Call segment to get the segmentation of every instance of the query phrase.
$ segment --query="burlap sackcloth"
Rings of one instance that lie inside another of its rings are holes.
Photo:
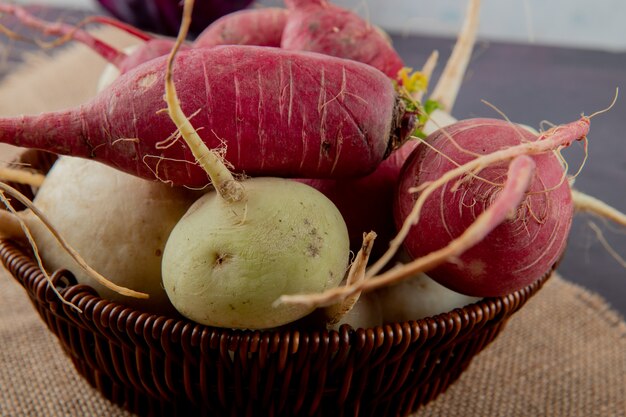
[[[478,416],[568,416],[593,417],[626,416],[626,323],[601,298],[555,275],[539,293],[515,315],[493,344],[475,358],[470,367],[448,391],[419,411],[415,416],[469,417]],[[55,338],[46,328],[21,287],[3,270],[0,277],[0,416],[20,417],[25,416],[73,417],[84,416],[131,416],[103,398],[76,373],[70,361],[63,353]],[[84,48],[73,46],[53,56],[33,56],[28,58],[24,67],[16,69],[0,84],[0,114],[5,115],[36,112],[60,108],[81,102],[92,95],[97,77],[105,63]],[[121,46],[132,43],[129,38],[117,36],[116,31],[106,30],[99,34]],[[9,159],[14,149],[1,147],[0,160]]]

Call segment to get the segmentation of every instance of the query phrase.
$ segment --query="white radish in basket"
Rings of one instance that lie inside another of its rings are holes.
[[[467,296],[451,290],[438,283],[423,273],[418,273],[417,275],[396,284],[381,288],[373,292],[379,299],[382,318],[384,323],[401,322],[420,319],[451,311],[478,301],[482,298]]]
[[[55,163],[38,192],[33,202],[57,231],[80,255],[88,265],[118,285],[148,294],[148,299],[129,297],[103,285],[76,263],[64,248],[30,209],[16,213],[30,231],[36,244],[44,265],[48,270],[69,269],[80,283],[93,287],[103,298],[132,306],[145,311],[163,313],[175,312],[161,284],[161,259],[167,237],[174,226],[199,194],[183,188],[174,188],[161,183],[146,181],[96,162],[70,157],[62,157]],[[16,216],[2,210],[0,223],[4,234],[23,240],[24,236]]]
[[[338,210],[327,198],[309,186],[285,179],[273,178],[253,178],[242,181],[235,180],[218,156],[206,147],[181,109],[172,77],[173,60],[177,50],[176,46],[169,57],[166,79],[166,98],[169,114],[200,165],[206,170],[216,191],[208,193],[195,203],[172,231],[165,248],[162,270],[165,289],[172,302],[181,314],[199,323],[220,327],[243,328],[268,328],[283,325],[309,314],[314,308],[300,306],[274,305],[275,300],[282,294],[322,291],[337,286],[344,277],[349,257],[349,244],[346,226]],[[184,38],[193,1],[187,1],[185,5],[185,17],[177,42],[178,47]]]

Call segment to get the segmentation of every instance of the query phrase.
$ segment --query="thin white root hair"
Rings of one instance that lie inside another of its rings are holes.
[[[13,215],[13,219],[18,222],[19,226],[31,247],[37,264],[40,270],[44,276],[49,286],[62,303],[71,307],[79,313],[83,313],[81,309],[72,303],[66,300],[55,286],[49,274],[44,266],[36,243],[27,225],[19,216],[7,198],[4,191],[0,191],[0,198],[3,203],[9,212]]]
[[[0,182],[0,190],[5,192],[31,210],[33,214],[37,217],[69,255],[78,263],[81,268],[93,278],[106,287],[122,295],[142,299],[147,299],[150,295],[140,292],[124,287],[118,285],[103,276],[92,268],[87,263],[78,253],[59,233],[52,225],[43,213],[34,205],[31,200],[16,189],[6,184]],[[31,240],[33,236],[29,237],[30,233],[25,231],[32,245],[35,240]],[[17,216],[21,223],[23,221]]]
[[[474,222],[460,235],[443,248],[432,252],[422,257],[377,276],[362,280],[355,284],[332,289],[320,294],[311,294],[288,296],[282,296],[279,301],[309,306],[327,306],[338,303],[357,293],[372,290],[394,284],[410,277],[418,273],[427,271],[450,259],[457,258],[470,248],[484,239],[490,232],[507,219],[510,215],[522,202],[530,185],[535,172],[535,163],[528,155],[522,155],[517,157],[511,162],[504,187],[490,206],[478,216]]]
[[[616,251],[609,243],[604,236],[600,228],[593,222],[588,222],[589,227],[594,231],[596,235],[598,240],[605,249],[622,267],[626,269],[626,260],[621,256]]]
[[[362,245],[354,261],[351,265],[346,281],[346,285],[353,285],[365,280],[365,273],[376,235],[374,231],[364,234]],[[348,297],[340,303],[334,305],[326,308],[325,315],[326,315],[328,324],[332,325],[338,323],[353,307],[357,302],[362,293],[358,292]]]
[[[442,109],[450,113],[453,107],[461,85],[472,54],[477,35],[479,23],[480,0],[469,0],[464,22],[450,57],[447,62],[439,79],[430,96],[430,99],[435,100],[439,103]]]
[[[594,214],[600,217],[605,218],[625,227],[626,225],[626,215],[620,211],[604,202],[596,198],[575,189],[572,189],[572,198],[576,212]]]

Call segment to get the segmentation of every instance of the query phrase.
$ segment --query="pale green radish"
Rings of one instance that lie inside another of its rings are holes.
[[[172,302],[181,314],[197,322],[222,327],[247,328],[268,328],[285,324],[309,314],[313,309],[287,305],[273,306],[274,301],[284,294],[316,292],[337,286],[343,278],[347,267],[349,245],[346,225],[337,209],[327,198],[312,188],[297,182],[273,178],[252,178],[244,182],[246,201],[228,202],[214,192],[208,193],[194,204],[176,226],[168,239],[163,258],[163,283]]]

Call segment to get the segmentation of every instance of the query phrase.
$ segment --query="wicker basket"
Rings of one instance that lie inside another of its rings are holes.
[[[468,366],[473,357],[494,339],[512,315],[543,285],[549,274],[523,290],[507,296],[483,300],[467,307],[426,319],[357,330],[345,325],[337,331],[286,328],[274,331],[249,331],[213,328],[196,324],[187,320],[147,314],[100,298],[91,287],[76,284],[71,273],[63,270],[54,272],[53,281],[64,297],[83,310],[82,315],[59,302],[27,250],[13,241],[3,240],[0,244],[0,256],[7,269],[25,289],[38,312],[73,362],[78,372],[108,399],[137,414],[171,416],[405,416],[443,392]],[[54,159],[46,154],[30,152],[24,158],[46,171]]]

